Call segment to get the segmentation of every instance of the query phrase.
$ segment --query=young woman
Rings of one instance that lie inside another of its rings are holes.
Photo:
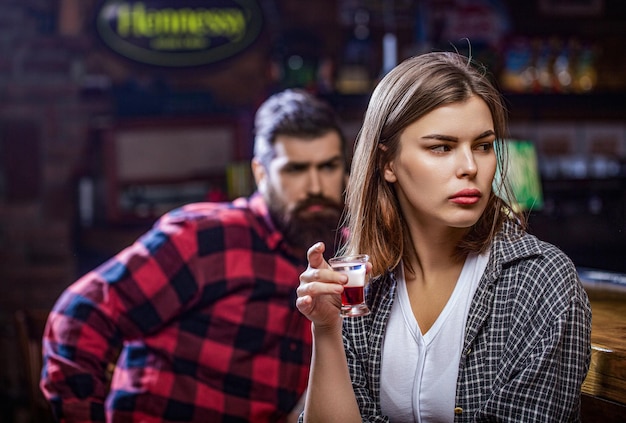
[[[345,276],[331,270],[323,256],[325,246],[319,242],[308,251],[309,267],[301,276],[296,307],[312,321],[314,344],[304,418],[305,422],[562,422],[579,421],[580,389],[589,367],[591,318],[590,304],[572,263],[559,249],[525,232],[525,218],[514,210],[504,187],[491,188],[498,165],[505,172],[506,109],[484,70],[459,54],[441,52],[422,55],[404,61],[382,79],[372,95],[356,147],[348,189],[347,222],[350,236],[342,252],[370,254],[372,278],[365,293],[372,314],[362,317],[341,319],[338,312]]]

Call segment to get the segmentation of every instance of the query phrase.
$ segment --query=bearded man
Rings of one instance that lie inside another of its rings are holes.
[[[161,217],[151,230],[133,244],[65,289],[50,314],[43,339],[44,359],[41,387],[58,421],[73,422],[135,421],[148,422],[286,422],[298,414],[297,403],[306,389],[311,350],[310,324],[295,308],[295,290],[306,265],[306,249],[319,240],[332,247],[337,241],[347,175],[345,140],[333,110],[327,104],[302,90],[287,90],[269,97],[258,109],[255,118],[255,147],[251,166],[257,189],[251,196],[226,203],[198,203],[186,205]],[[106,368],[112,362],[116,363],[110,381]]]

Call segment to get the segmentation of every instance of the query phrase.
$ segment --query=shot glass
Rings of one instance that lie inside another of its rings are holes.
[[[350,317],[363,316],[369,314],[370,310],[365,302],[364,293],[364,289],[366,277],[366,264],[369,260],[369,256],[364,253],[359,255],[352,255],[330,258],[329,263],[333,270],[344,273],[348,275],[348,283],[344,286],[344,290],[342,294],[342,304],[340,313],[342,317]]]

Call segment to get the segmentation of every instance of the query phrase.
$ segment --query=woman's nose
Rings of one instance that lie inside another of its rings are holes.
[[[457,174],[458,177],[474,177],[477,172],[477,166],[472,150],[460,150],[458,167]]]

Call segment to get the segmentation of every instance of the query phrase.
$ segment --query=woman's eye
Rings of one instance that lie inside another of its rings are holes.
[[[434,146],[430,147],[430,150],[436,152],[445,152],[450,151],[450,148],[446,145],[436,145],[438,146]]]
[[[486,151],[491,151],[492,147],[493,149],[493,144],[491,143],[484,143],[478,145],[478,150],[488,152]]]

